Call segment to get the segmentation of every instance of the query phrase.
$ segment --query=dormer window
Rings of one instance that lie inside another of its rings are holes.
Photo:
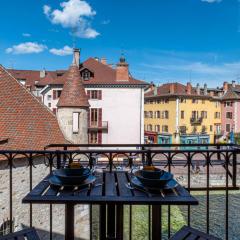
[[[27,84],[26,83],[26,79],[18,79],[19,82],[23,85]]]
[[[82,79],[85,80],[89,80],[91,75],[89,71],[88,70],[84,70],[82,73]]]

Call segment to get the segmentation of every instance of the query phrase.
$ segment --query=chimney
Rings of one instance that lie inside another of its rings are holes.
[[[224,82],[223,85],[223,89],[225,93],[228,89],[228,82]]]
[[[154,90],[154,96],[157,96],[158,89],[156,85],[153,90]]]
[[[44,69],[40,71],[40,78],[44,78],[46,75],[46,70]]]
[[[198,82],[196,86],[196,91],[197,95],[200,95],[200,86]]]
[[[80,49],[74,48],[73,51],[73,65],[76,64],[79,68],[80,60]]]
[[[235,88],[236,86],[236,81],[233,80],[232,83],[232,87]]]
[[[204,95],[207,95],[207,84],[205,82],[204,87]]]
[[[128,69],[129,65],[126,62],[125,58],[122,55],[118,64],[117,63],[116,72],[116,80],[119,81],[128,81],[129,79],[129,67]]]
[[[170,94],[174,94],[175,90],[174,92],[174,83],[171,83],[170,86]]]
[[[107,65],[107,61],[106,58],[101,58],[101,63],[105,65]]]
[[[187,85],[187,94],[189,94],[190,96],[192,89],[192,87],[190,82],[188,82]]]

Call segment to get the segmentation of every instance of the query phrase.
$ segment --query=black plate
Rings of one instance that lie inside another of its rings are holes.
[[[143,171],[139,170],[135,172],[134,173],[135,177],[146,187],[151,188],[160,188],[164,187],[167,183],[169,181],[173,179],[173,174],[169,172],[163,171],[163,173],[160,177],[155,179],[151,178],[145,178],[142,176],[142,172]]]
[[[92,175],[91,174],[88,178],[81,182],[67,183],[63,181],[57,177],[53,175],[49,180],[49,182],[51,185],[60,186],[68,187],[73,186],[77,186],[84,187],[89,185],[90,184],[94,183],[96,179],[96,177]]]
[[[165,190],[167,190],[175,188],[178,184],[176,181],[177,180],[172,179],[168,181],[165,185],[159,188],[160,187],[155,188],[157,187],[147,187],[142,184],[140,180],[136,177],[132,177],[130,181],[131,181],[132,186],[136,188],[137,189],[144,190],[148,189],[146,190],[155,191],[159,191],[160,189]]]
[[[89,177],[91,173],[90,169],[86,168],[83,168],[79,169],[60,169],[53,171],[53,175],[57,177],[59,180],[65,184],[74,185],[74,183],[76,183],[78,184],[82,182]]]

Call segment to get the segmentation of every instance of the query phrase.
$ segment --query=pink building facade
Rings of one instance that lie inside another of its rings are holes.
[[[234,81],[230,84],[225,82],[223,86],[222,107],[221,106],[222,118],[222,126],[221,128],[223,132],[223,136],[226,137],[228,136],[229,132],[233,131],[235,133],[240,133],[240,85],[236,85]]]

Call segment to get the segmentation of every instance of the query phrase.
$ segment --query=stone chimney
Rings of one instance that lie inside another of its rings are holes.
[[[79,68],[80,60],[80,49],[76,48],[74,48],[73,51],[73,65],[76,64]]]
[[[200,95],[200,86],[198,82],[196,86],[196,91],[197,95]]]
[[[236,86],[236,81],[234,79],[232,82],[232,87],[235,88]]]
[[[156,85],[153,90],[154,92],[154,96],[157,96],[158,88]]]
[[[172,83],[170,85],[170,94],[174,94],[175,90],[174,92],[174,85],[176,84]]]
[[[105,65],[107,65],[107,59],[105,58],[101,58],[101,63]]]
[[[207,84],[205,82],[204,87],[204,95],[207,95]]]
[[[190,82],[188,82],[187,85],[187,94],[189,94],[190,95],[192,90],[192,86]]]
[[[119,81],[128,81],[129,79],[129,66],[124,57],[122,55],[118,64],[117,63],[116,72],[116,80]]]
[[[223,90],[225,93],[228,89],[228,82],[224,82],[223,85]]]
[[[46,70],[44,69],[40,71],[40,78],[44,78],[46,75]]]

